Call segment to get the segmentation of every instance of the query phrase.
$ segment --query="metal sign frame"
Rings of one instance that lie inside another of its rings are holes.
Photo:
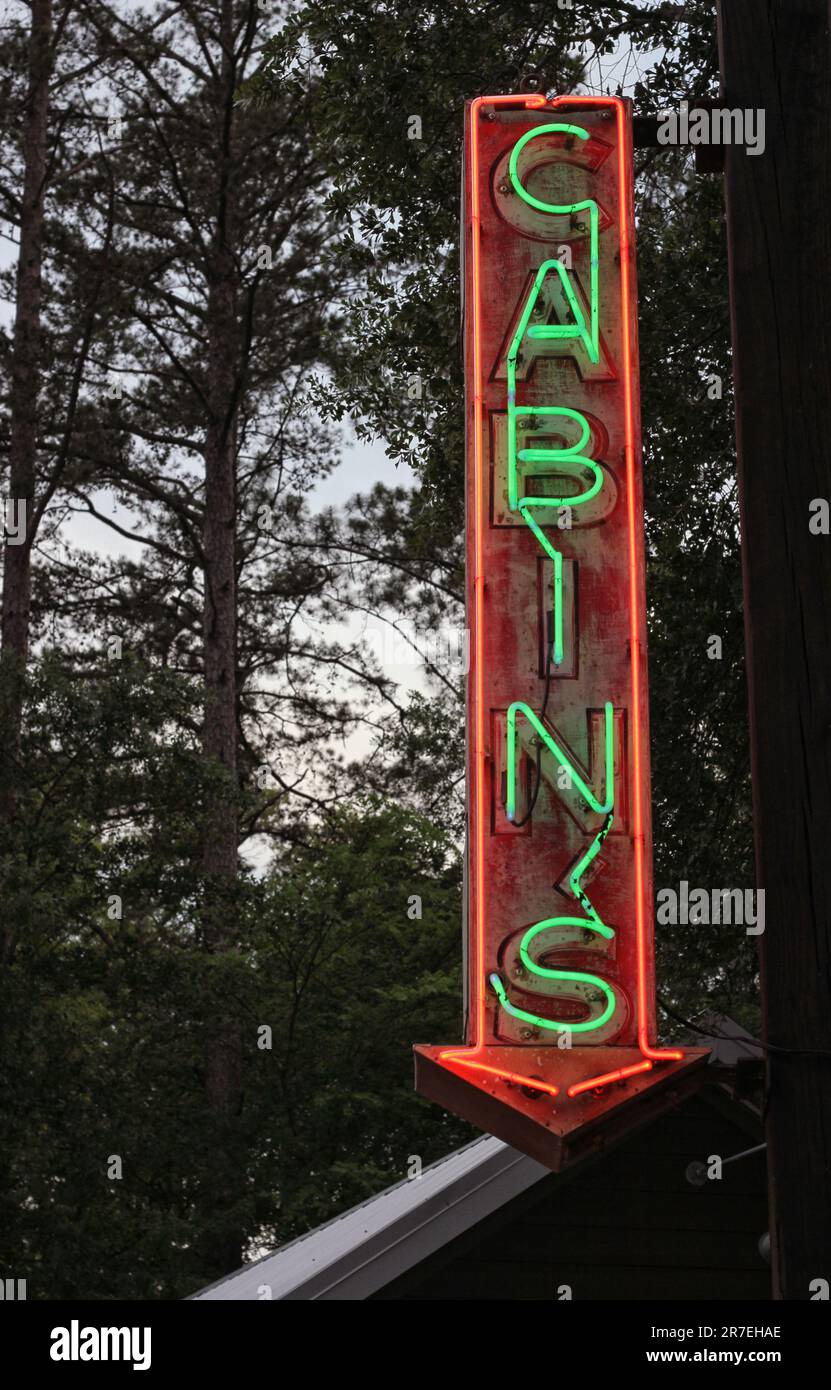
[[[467,396],[467,605],[471,655],[468,683],[468,876],[466,902],[466,1045],[416,1048],[416,1083],[421,1092],[558,1168],[579,1149],[579,1137],[626,1100],[644,1096],[702,1061],[706,1053],[656,1045],[645,583],[634,223],[631,103],[620,97],[478,97],[467,106],[464,181],[464,287]]]

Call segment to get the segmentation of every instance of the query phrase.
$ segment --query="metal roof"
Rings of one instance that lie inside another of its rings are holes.
[[[490,1135],[471,1143],[425,1169],[420,1178],[404,1180],[322,1226],[191,1296],[191,1300],[261,1301],[266,1300],[364,1300],[550,1174],[549,1169]],[[709,1064],[717,1069],[759,1054],[760,1044],[742,1027],[724,1015],[710,1014],[703,1021],[712,1034],[698,1030],[712,1053]],[[748,1106],[731,1099],[726,1101],[735,1115],[756,1119]]]
[[[730,1067],[741,1061],[758,1060],[764,1056],[764,1048],[762,1043],[736,1021],[723,1014],[710,1013],[704,1016],[703,1022],[706,1030],[702,1035],[702,1044],[711,1049],[710,1065]]]
[[[423,1170],[421,1176],[400,1183],[276,1251],[192,1296],[192,1300],[363,1300],[550,1174],[548,1169],[492,1136],[479,1139]]]

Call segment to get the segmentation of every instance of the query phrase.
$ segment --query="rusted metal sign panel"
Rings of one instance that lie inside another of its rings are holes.
[[[416,1049],[417,1086],[423,1093],[558,1168],[579,1148],[576,1134],[702,1061],[704,1054],[655,1046],[651,839],[642,487],[630,105],[620,98],[481,97],[468,105],[465,159],[465,317],[467,386],[467,600],[471,647],[468,699],[467,1045]]]

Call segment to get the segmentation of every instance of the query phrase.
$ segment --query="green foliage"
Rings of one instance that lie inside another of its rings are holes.
[[[260,961],[271,1008],[259,998],[257,1020],[274,1026],[274,1049],[256,1069],[260,1106],[277,1107],[283,1125],[267,1128],[280,1181],[280,1216],[273,1233],[294,1234],[405,1176],[409,1155],[419,1154],[426,1163],[469,1136],[468,1130],[412,1095],[412,1043],[459,1037],[461,871],[458,854],[445,834],[419,816],[373,798],[362,807],[334,812],[304,846],[281,858],[265,885],[258,913],[262,942]]]
[[[40,672],[41,734],[48,735],[54,774],[77,780],[63,805],[64,827],[45,837],[18,902],[26,921],[0,979],[0,1109],[5,1116],[0,1152],[3,1215],[0,1259],[7,1270],[24,1270],[32,1297],[148,1298],[181,1296],[227,1272],[211,1263],[212,1240],[225,1226],[242,1229],[252,1251],[279,1243],[405,1175],[410,1154],[428,1162],[468,1137],[468,1131],[412,1095],[412,1043],[458,1037],[460,863],[451,840],[416,814],[376,800],[333,812],[298,845],[287,848],[262,880],[244,879],[236,906],[237,951],[219,956],[201,950],[182,882],[157,884],[153,902],[146,878],[133,879],[124,864],[170,864],[104,814],[105,798],[121,796],[120,786],[101,786],[100,771],[120,763],[126,781],[143,758],[164,790],[153,810],[162,825],[175,825],[195,784],[152,760],[159,729],[150,728],[150,714],[163,711],[163,693],[148,703],[149,676],[121,677],[116,701],[107,682],[83,703],[84,738],[74,722],[62,727],[66,689],[58,673]],[[242,1033],[244,1103],[223,1155],[216,1154],[204,1088],[205,1045],[215,1016],[231,1001]],[[230,1164],[237,1177],[232,1207],[216,1201],[217,1180]],[[49,890],[36,891],[40,855],[59,875]],[[124,899],[121,919],[109,918],[106,899],[114,881]],[[114,1155],[122,1160],[122,1177],[107,1175]],[[271,1047],[259,1046],[263,1025],[271,1029]],[[32,791],[32,815],[44,795]],[[82,788],[91,793],[84,818]]]

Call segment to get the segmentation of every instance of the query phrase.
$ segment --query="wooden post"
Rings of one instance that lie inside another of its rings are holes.
[[[760,940],[768,1086],[767,1116],[774,1298],[803,1301],[817,1296],[816,1280],[831,1280],[831,731],[831,535],[813,533],[821,498],[831,503],[831,52],[828,0],[718,0],[723,108],[762,109],[765,117],[765,153],[749,154],[740,146],[727,147],[725,165],[757,879],[765,893],[766,929]]]

